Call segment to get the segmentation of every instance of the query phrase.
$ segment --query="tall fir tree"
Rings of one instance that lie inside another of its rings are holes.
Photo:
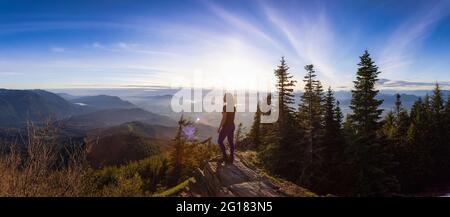
[[[296,131],[295,124],[294,114],[292,106],[294,102],[294,96],[293,92],[296,81],[292,79],[293,77],[288,71],[289,69],[283,56],[279,64],[275,70],[274,73],[277,79],[276,87],[278,92],[278,110],[272,111],[270,112],[278,112],[278,119],[275,123],[265,124],[264,128],[265,134],[261,141],[263,147],[260,151],[259,156],[265,167],[271,172],[278,175],[283,175],[288,179],[292,179],[292,169],[297,165],[296,163],[297,159],[295,157],[296,153],[292,151],[297,141],[294,136]]]
[[[410,116],[410,125],[407,132],[407,142],[410,153],[408,154],[409,162],[413,162],[408,166],[411,166],[409,176],[412,177],[410,181],[406,183],[402,183],[404,190],[408,191],[411,190],[413,191],[421,188],[431,181],[432,173],[432,163],[433,161],[431,153],[431,149],[428,138],[430,132],[429,123],[429,118],[428,95],[423,100],[420,98],[414,102],[411,109]]]
[[[340,107],[340,103],[337,99],[336,101],[335,114],[335,118],[338,123],[339,123],[340,128],[342,128],[343,116],[344,118],[342,111]]]
[[[256,148],[256,149],[260,148],[261,140],[261,112],[259,104],[259,102],[258,102],[252,125],[248,136],[249,139],[252,144],[252,146]]]
[[[450,141],[450,94],[448,94],[447,97],[446,106],[444,111],[445,117],[445,127],[447,130],[446,135],[448,136],[446,137],[447,145]]]
[[[447,98],[446,105],[444,111],[444,127],[445,129],[444,134],[444,138],[445,144],[446,146],[449,150],[448,156],[450,156],[450,93],[449,95],[448,93]]]
[[[436,83],[433,93],[430,99],[430,120],[429,127],[431,128],[431,132],[428,136],[430,143],[431,141],[432,154],[434,162],[434,167],[433,167],[435,179],[440,180],[445,180],[450,178],[449,174],[442,171],[449,171],[450,167],[450,164],[448,160],[448,157],[450,153],[450,148],[445,140],[445,135],[446,131],[445,126],[445,114],[444,102],[441,90],[439,84]]]
[[[372,60],[367,50],[366,50],[360,58],[360,63],[357,63],[359,67],[357,73],[356,81],[354,81],[354,88],[352,91],[352,97],[350,107],[353,113],[350,117],[353,124],[360,129],[356,132],[359,136],[371,138],[375,136],[376,132],[380,128],[379,120],[383,110],[379,108],[383,101],[375,98],[379,91],[375,89],[375,86],[379,72],[377,67]]]
[[[278,109],[279,115],[278,122],[280,129],[281,137],[286,138],[288,137],[287,134],[292,127],[294,123],[294,111],[292,105],[294,102],[294,93],[293,93],[296,81],[294,80],[292,75],[288,72],[289,68],[285,61],[284,57],[282,57],[278,66],[274,73],[277,79],[276,87],[278,92],[278,105],[279,103]]]
[[[241,145],[241,141],[243,140],[245,135],[244,134],[245,128],[242,123],[239,123],[237,128],[236,131],[234,141],[236,148],[240,146]]]
[[[323,132],[323,111],[322,107],[323,99],[323,92],[321,83],[316,77],[316,73],[313,65],[305,65],[306,74],[303,81],[305,82],[304,92],[299,103],[297,115],[297,122],[302,132],[304,137],[299,140],[306,141],[301,147],[300,145],[302,155],[301,156],[300,168],[298,182],[303,185],[312,188],[317,185],[325,179],[323,168],[324,168],[323,154],[323,150],[321,141]]]
[[[172,151],[170,153],[170,157],[172,170],[170,176],[171,177],[169,181],[170,184],[173,185],[177,184],[182,175],[183,159],[184,158],[186,145],[187,137],[184,135],[183,130],[186,126],[190,124],[190,122],[185,119],[183,115],[182,114],[178,122],[177,129],[175,136],[173,139],[174,147]]]
[[[322,102],[322,87],[319,80],[316,79],[315,69],[313,65],[306,65],[305,69],[307,73],[304,78],[305,85],[303,94],[301,97],[298,111],[297,116],[297,120],[300,125],[304,130],[307,142],[307,146],[305,150],[305,156],[308,163],[312,163],[313,159],[315,144],[319,143],[320,136],[322,128],[322,110],[321,106]]]
[[[344,159],[344,142],[341,124],[342,120],[342,113],[339,106],[339,102],[335,100],[334,94],[330,86],[325,95],[323,107],[324,116],[323,117],[323,138],[321,142],[322,153],[323,159],[322,169],[324,174],[326,178],[326,182],[319,186],[320,190],[318,191],[326,192],[339,193],[335,187],[341,180],[341,166]]]
[[[393,156],[397,163],[395,166],[394,173],[397,178],[402,185],[403,188],[407,187],[406,183],[411,181],[411,177],[409,176],[411,167],[411,161],[410,155],[412,154],[408,144],[407,134],[410,124],[410,119],[408,113],[402,106],[400,93],[395,95],[396,98],[393,110],[386,115],[384,119],[384,123],[382,132],[384,137],[386,137],[388,142],[387,151]]]
[[[349,116],[352,127],[351,156],[350,158],[354,167],[354,187],[355,185],[354,194],[362,196],[379,195],[386,195],[395,192],[398,188],[398,182],[392,174],[392,160],[385,150],[385,142],[377,134],[380,127],[379,119],[383,110],[378,108],[382,104],[382,100],[375,99],[378,92],[375,88],[375,86],[379,72],[377,67],[372,60],[367,50],[361,56],[356,78],[352,92],[352,97],[350,107],[353,113]]]

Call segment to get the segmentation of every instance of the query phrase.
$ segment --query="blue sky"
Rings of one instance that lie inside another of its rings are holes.
[[[423,89],[438,81],[447,90],[450,86],[450,0],[352,1],[348,0],[318,1],[272,1],[266,0],[230,1],[118,1],[0,1],[0,88],[46,88],[123,87],[141,87],[155,85],[171,85],[176,80],[191,81],[194,75],[202,75],[205,81],[197,86],[210,86],[225,83],[239,88],[249,86],[248,82],[273,78],[272,73],[281,56],[285,56],[293,74],[298,81],[298,88],[302,88],[303,65],[314,64],[325,86],[329,85],[338,90],[351,88],[358,60],[364,49],[368,49],[382,72],[380,88],[409,89]]]

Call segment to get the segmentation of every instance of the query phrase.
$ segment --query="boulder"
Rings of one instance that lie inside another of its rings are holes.
[[[275,197],[288,196],[287,194],[280,190],[280,188],[267,177],[259,174],[254,167],[245,161],[241,155],[236,154],[233,164],[224,164],[218,162],[219,157],[204,163],[203,167],[197,170],[194,177],[195,181],[190,184],[187,188],[189,190],[182,195],[189,196],[231,197],[235,196],[242,197]]]

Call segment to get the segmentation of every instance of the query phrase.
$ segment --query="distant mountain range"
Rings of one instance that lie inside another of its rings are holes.
[[[55,94],[44,90],[14,90],[0,89],[0,141],[4,141],[4,144],[9,144],[8,141],[15,140],[25,135],[24,128],[29,120],[38,125],[43,122],[49,120],[56,122],[59,127],[57,139],[63,145],[74,141],[73,145],[84,144],[89,150],[88,156],[93,166],[108,165],[117,165],[158,153],[171,147],[171,139],[175,135],[178,116],[171,117],[147,111],[135,105],[116,96],[101,95],[93,96],[78,96],[62,93]],[[193,123],[197,130],[195,138],[201,140],[211,137],[215,140],[217,136],[216,128],[199,123]],[[166,95],[160,99],[167,99]]]
[[[69,118],[62,120],[63,125],[72,128],[82,128],[89,129],[109,127],[122,124],[128,122],[135,121],[139,121],[151,124],[170,126],[175,126],[176,122],[168,117],[149,112],[139,108],[123,109],[116,109],[106,109],[94,111],[90,113],[73,116]]]
[[[0,127],[19,127],[23,125],[28,121],[39,122],[49,118],[61,119],[76,114],[81,114],[89,111],[87,109],[69,102],[57,95],[43,90],[14,90],[0,89]]]
[[[65,94],[56,94],[42,90],[14,90],[0,89],[0,128],[11,127],[20,127],[26,124],[27,121],[40,122],[50,119],[60,121],[65,124],[75,127],[92,128],[107,127],[133,121],[143,121],[154,124],[175,126],[176,122],[168,117],[152,113],[138,108],[134,105],[115,96],[108,96],[104,95],[76,97]]]
[[[74,96],[65,99],[72,103],[80,106],[84,106],[91,107],[97,109],[123,109],[136,108],[136,106],[131,103],[120,98],[116,96],[100,95],[96,95],[98,96],[92,96],[72,97]],[[67,97],[67,95],[61,95],[59,96],[63,96]]]

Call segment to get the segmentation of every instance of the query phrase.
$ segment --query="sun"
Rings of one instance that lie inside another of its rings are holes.
[[[273,78],[272,69],[261,61],[249,55],[245,55],[244,53],[233,53],[231,54],[224,54],[211,61],[212,63],[208,69],[203,72],[205,79],[209,79],[212,80],[216,87],[224,88],[228,90],[252,90],[267,89],[267,86],[272,84],[274,79]]]

